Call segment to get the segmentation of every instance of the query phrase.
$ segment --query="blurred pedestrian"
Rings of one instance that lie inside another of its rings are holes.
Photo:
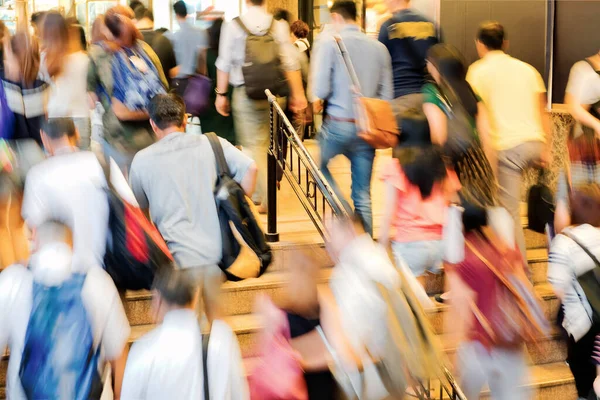
[[[411,7],[411,0],[385,0],[384,2],[392,16],[380,26],[379,39],[387,48],[391,56],[394,84],[394,98],[392,105],[397,118],[405,111],[412,108],[420,109],[423,103],[423,96],[421,90],[426,81],[427,72],[426,65],[426,57],[429,50],[432,46],[438,43],[438,33],[435,24],[426,17]]]
[[[309,33],[310,28],[305,22],[300,20],[297,20],[291,24],[290,29],[292,37],[292,41],[297,48],[302,52],[306,54],[308,59],[310,59],[310,44],[307,38]]]
[[[600,255],[600,186],[596,183],[574,186],[570,198],[570,225],[554,238],[550,246],[548,270],[548,279],[561,303],[564,314],[562,326],[568,334],[567,345],[567,362],[575,379],[575,383],[579,397],[587,399],[590,394],[596,375],[596,368],[591,361],[594,350],[594,341],[600,330],[595,317],[600,311],[594,308],[599,290],[596,278],[592,277],[594,284],[592,293],[586,290],[590,286],[583,286],[582,278],[589,272],[597,269]],[[588,299],[589,294],[594,297]]]
[[[89,109],[87,99],[87,78],[89,59],[86,53],[81,50],[81,40],[78,32],[71,35],[71,27],[63,16],[59,12],[49,11],[44,19],[41,34],[42,52],[41,73],[45,80],[50,86],[47,113],[49,118],[65,117],[72,118],[78,130],[80,139],[79,147],[84,150],[90,150],[91,125]]]
[[[202,333],[194,310],[198,295],[196,286],[183,271],[171,268],[164,268],[156,275],[153,291],[152,310],[159,325],[133,345],[126,366],[121,398],[141,400],[185,399],[202,399],[245,400],[249,399],[248,388],[244,373],[240,349],[235,335],[227,323],[221,320],[214,320],[209,333]],[[216,298],[209,302],[219,302]]]
[[[339,54],[339,49],[335,39],[329,35],[317,43],[314,49],[311,66],[311,97],[327,101],[326,118],[321,129],[320,142],[321,156],[320,169],[340,198],[343,198],[339,189],[328,168],[329,161],[338,155],[344,155],[350,160],[352,173],[351,195],[356,213],[362,220],[368,233],[373,235],[373,224],[371,194],[371,181],[375,149],[359,137],[354,106],[354,95],[351,88],[351,80],[346,66]],[[331,8],[332,19],[337,33],[348,50],[348,54],[358,77],[363,96],[376,99],[391,100],[393,96],[392,76],[390,55],[382,44],[368,37],[359,28],[356,2],[352,1],[335,1]]]
[[[109,361],[111,365],[113,377],[112,381],[115,398],[119,398],[126,358],[130,327],[114,283],[104,270],[96,267],[84,274],[75,271],[72,264],[71,231],[59,222],[49,219],[39,225],[33,235],[33,254],[27,266],[14,264],[0,274],[0,348],[3,353],[8,343],[11,352],[6,380],[6,396],[11,399],[37,398],[101,399],[103,385],[101,378]]]
[[[178,73],[178,67],[174,50],[173,45],[169,39],[162,33],[154,30],[154,16],[152,11],[147,9],[143,9],[142,17],[137,21],[136,25],[143,36],[145,42],[149,44],[158,56],[165,74],[169,80],[175,78]]]
[[[465,221],[479,220],[479,225],[486,225],[486,209],[496,205],[496,182],[491,165],[487,157],[489,145],[486,107],[474,93],[469,84],[465,79],[466,67],[463,57],[454,46],[443,44],[437,44],[430,48],[427,58],[427,67],[435,83],[428,83],[423,87],[424,101],[423,109],[429,123],[432,143],[441,145],[460,181],[462,187],[459,194],[461,204],[465,209]]]
[[[217,86],[217,74],[216,61],[219,55],[219,50],[222,28],[224,20],[220,18],[215,20],[208,30],[209,40],[209,46],[200,59],[205,61],[207,76],[213,81],[213,87],[210,94],[210,104],[208,109],[200,117],[202,132],[213,132],[235,145],[237,144],[233,117],[231,115],[225,116],[221,115],[217,110],[215,104],[217,95],[214,90]],[[228,91],[228,97],[231,102],[233,88],[230,84]],[[203,68],[200,64],[198,67]]]
[[[34,230],[49,218],[57,218],[69,226],[73,232],[73,268],[78,272],[84,272],[91,268],[103,268],[106,245],[109,211],[106,190],[107,185],[103,170],[94,154],[89,151],[81,151],[77,148],[78,132],[71,118],[50,118],[42,126],[42,138],[46,152],[50,157],[29,171],[25,187],[22,210],[22,215],[30,229]]]
[[[550,162],[552,138],[550,116],[546,109],[547,101],[545,84],[539,72],[532,66],[514,58],[505,53],[506,46],[504,26],[497,22],[485,22],[479,28],[476,41],[477,52],[481,58],[470,66],[467,79],[478,99],[489,106],[490,148],[497,153],[497,162],[490,158],[497,171],[500,204],[507,209],[513,218],[515,229],[515,236],[523,257],[526,261],[525,240],[521,222],[521,189],[524,170],[534,165],[546,165]]]
[[[160,61],[150,46],[141,40],[141,35],[130,18],[131,9],[116,6],[108,10],[104,18],[106,40],[90,47],[90,63],[88,77],[88,91],[99,98],[105,111],[103,118],[104,141],[103,146],[105,158],[112,158],[126,175],[135,154],[155,141],[155,137],[150,126],[148,113],[146,107],[151,98],[156,94],[165,93],[168,85]]]

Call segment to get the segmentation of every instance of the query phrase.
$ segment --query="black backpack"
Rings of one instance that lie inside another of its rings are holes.
[[[210,132],[205,134],[209,141],[215,156],[218,178],[214,193],[221,230],[223,255],[219,266],[226,276],[228,280],[235,281],[261,276],[270,264],[272,259],[271,249],[247,201],[245,193],[241,186],[232,178],[219,139],[215,133]],[[258,264],[245,262],[242,252],[244,247],[237,235],[258,258]]]
[[[554,196],[550,188],[542,182],[545,173],[544,169],[541,169],[537,183],[529,189],[527,204],[528,208],[528,227],[529,229],[539,233],[544,233],[547,224],[553,225],[554,220],[555,207],[554,202]]]
[[[274,38],[272,32],[275,21],[273,19],[270,26],[265,35],[256,35],[249,31],[238,16],[235,20],[247,35],[245,49],[245,61],[242,67],[246,93],[249,98],[255,100],[263,100],[267,99],[265,92],[267,88],[275,95],[283,97],[289,95],[289,89],[280,60],[279,45]]]

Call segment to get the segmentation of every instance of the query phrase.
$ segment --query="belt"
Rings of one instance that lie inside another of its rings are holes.
[[[344,118],[328,115],[327,118],[328,119],[332,121],[340,122],[355,123],[356,123],[356,120],[351,118]]]

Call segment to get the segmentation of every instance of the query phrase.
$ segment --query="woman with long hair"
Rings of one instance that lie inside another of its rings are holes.
[[[79,33],[75,35],[70,31],[73,29],[64,17],[58,12],[52,11],[47,13],[43,21],[41,30],[42,56],[42,74],[51,87],[48,103],[48,118],[63,117],[72,118],[79,132],[80,138],[79,147],[87,151],[90,147],[90,138],[91,132],[89,108],[87,102],[87,74],[89,62],[87,54],[81,48]]]
[[[214,89],[216,86],[216,68],[215,64],[218,56],[221,30],[223,19],[216,19],[208,30],[209,42],[209,48],[204,52],[200,52],[197,68],[198,68],[200,73],[206,74],[213,82],[213,90],[211,90],[211,100],[209,101],[210,107],[204,114],[200,116],[202,132],[214,132],[219,136],[229,141],[235,145],[236,141],[234,126],[234,121],[232,116],[223,116],[217,112],[215,106],[216,95]],[[228,96],[231,97],[232,90],[228,90]],[[203,71],[205,65],[205,71]]]
[[[105,157],[113,159],[126,174],[136,153],[154,142],[155,138],[150,124],[146,107],[151,98],[160,93],[165,93],[168,86],[160,61],[151,47],[141,40],[141,35],[131,19],[132,15],[131,10],[121,5],[108,10],[104,17],[104,35],[106,39],[90,47],[89,52],[91,61],[88,73],[88,92],[99,95],[99,99],[105,111],[103,117],[104,149]]]
[[[465,78],[467,69],[463,57],[455,47],[445,44],[437,44],[430,49],[427,58],[427,67],[435,82],[426,84],[423,89],[425,99],[423,109],[427,117],[430,127],[432,143],[441,145],[455,170],[462,186],[459,195],[466,214],[474,213],[479,218],[466,218],[465,221],[479,221],[480,225],[485,225],[486,218],[486,209],[497,204],[496,196],[497,188],[493,170],[488,157],[494,157],[489,144],[488,134],[489,128],[485,106],[475,94]]]

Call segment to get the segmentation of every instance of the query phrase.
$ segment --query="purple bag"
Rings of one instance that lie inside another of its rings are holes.
[[[10,109],[8,105],[5,93],[4,86],[0,79],[0,139],[12,139],[14,134],[14,130],[15,118],[13,113]]]
[[[211,97],[211,92],[213,85],[212,80],[206,76],[200,74],[196,74],[189,77],[183,97],[186,107],[186,112],[194,116],[199,116],[205,112],[210,107]]]

